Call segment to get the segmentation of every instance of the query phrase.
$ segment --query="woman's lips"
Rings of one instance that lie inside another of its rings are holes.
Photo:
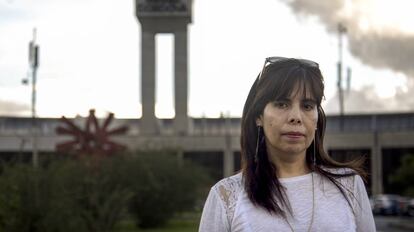
[[[292,139],[296,139],[304,137],[304,134],[299,132],[285,132],[287,133],[282,133],[282,135]]]

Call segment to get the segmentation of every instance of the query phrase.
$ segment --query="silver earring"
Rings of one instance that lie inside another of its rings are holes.
[[[314,137],[313,141],[314,145],[313,150],[313,166],[315,169],[316,165],[316,132],[317,128],[316,128]]]
[[[258,160],[259,144],[260,146],[261,137],[260,139],[262,131],[262,126],[258,125],[257,128],[257,134],[256,149],[254,157],[254,161],[256,164]]]

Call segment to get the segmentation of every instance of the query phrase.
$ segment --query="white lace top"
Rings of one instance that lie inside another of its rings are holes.
[[[240,173],[224,179],[220,181],[212,187],[205,204],[203,211],[199,228],[199,232],[259,232],[282,231],[292,231],[284,218],[270,214],[264,209],[254,206],[248,198],[242,183],[242,174]],[[315,202],[314,221],[311,231],[348,232],[369,232],[376,231],[374,221],[365,187],[360,176],[353,176],[339,179],[341,183],[345,186],[347,194],[350,196],[352,208],[349,205],[346,200],[335,185],[325,178],[318,174],[314,173]],[[293,217],[288,216],[288,220],[296,232],[303,231],[307,231],[311,220],[312,212],[312,174],[289,178],[280,178],[280,181],[285,188],[288,199],[293,211]],[[352,192],[355,197],[352,197]]]

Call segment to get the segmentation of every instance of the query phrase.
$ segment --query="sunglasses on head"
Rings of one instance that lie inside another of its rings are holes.
[[[297,61],[301,64],[306,65],[310,67],[319,68],[319,64],[311,60],[304,59],[288,58],[284,57],[280,57],[274,56],[276,57],[270,57],[266,58],[262,70],[259,75],[259,77],[258,79],[260,80],[262,76],[262,74],[265,68],[268,64],[273,64],[286,61],[293,60]]]

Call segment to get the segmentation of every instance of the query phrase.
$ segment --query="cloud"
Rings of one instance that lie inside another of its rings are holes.
[[[376,93],[374,87],[368,86],[360,90],[352,90],[344,93],[344,109],[345,113],[359,113],[378,112],[386,111],[384,101],[379,101]],[[326,101],[323,107],[327,114],[338,114],[339,110],[339,106],[338,93],[335,96]]]
[[[10,101],[8,101],[0,100],[0,115],[7,116],[26,116],[30,114],[30,106],[23,104]]]
[[[3,2],[0,0],[0,24],[16,23],[32,19],[30,12],[23,8],[22,4],[18,4],[11,1],[5,1]]]
[[[397,105],[399,109],[406,111],[414,109],[414,99],[412,95],[412,91],[414,88],[414,79],[411,78],[407,80],[407,86],[403,89],[398,89],[396,94],[394,98],[393,99],[393,105]]]
[[[380,97],[377,92],[374,86],[366,86],[359,90],[352,90],[344,92],[344,110],[345,114],[373,113],[388,112],[406,112],[414,110],[414,99],[411,95],[413,94],[408,89],[414,89],[414,80],[410,78],[407,82],[407,87],[403,89],[399,88],[394,96],[390,97]],[[339,110],[339,106],[338,93],[335,96],[324,102],[323,107],[327,114],[338,114]]]

